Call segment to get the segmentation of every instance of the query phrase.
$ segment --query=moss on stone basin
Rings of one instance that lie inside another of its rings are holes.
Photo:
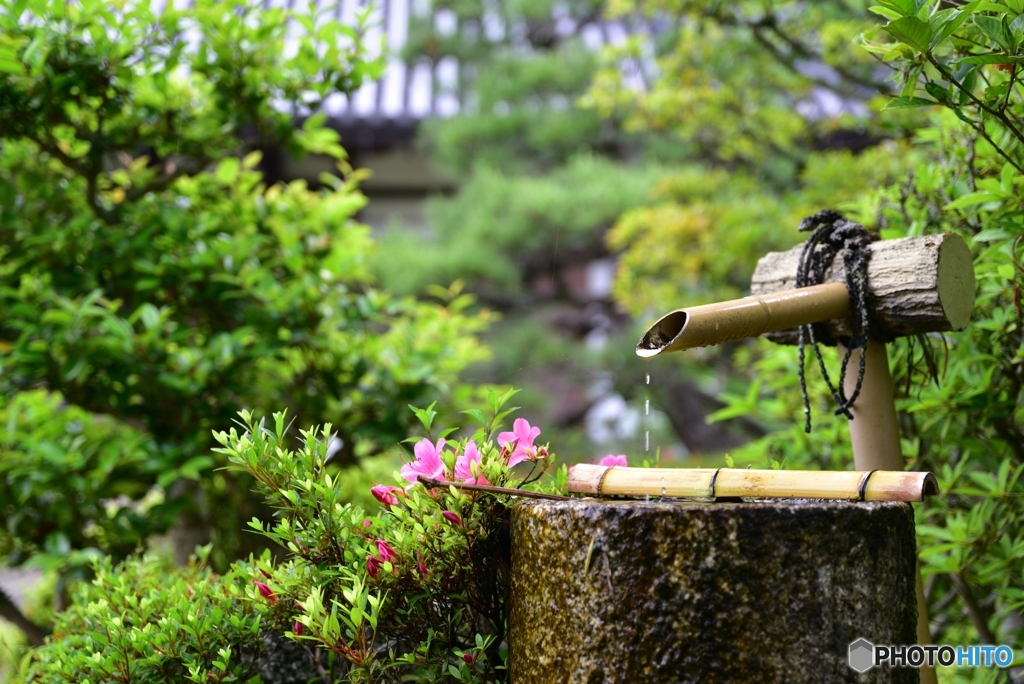
[[[917,670],[875,668],[860,676],[847,666],[848,645],[861,636],[878,645],[915,643],[915,543],[912,508],[909,504],[811,501],[700,504],[582,499],[569,502],[535,502],[519,504],[513,509],[510,629],[510,665],[513,684],[598,684],[652,682],[917,682]]]

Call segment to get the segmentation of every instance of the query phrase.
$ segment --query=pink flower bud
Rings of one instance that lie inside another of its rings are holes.
[[[472,665],[474,661],[472,655],[468,653],[466,653],[462,655],[464,662],[470,665]]]
[[[389,562],[397,558],[397,554],[393,548],[385,541],[381,539],[377,539],[375,543],[379,554],[382,561]]]
[[[296,619],[293,626],[293,632],[297,635],[302,635],[304,631],[304,625]]]
[[[462,526],[462,521],[461,517],[457,514],[451,511],[446,510],[442,512],[443,517],[445,518],[450,522],[458,526]]]
[[[364,528],[368,528],[372,526],[372,521],[369,519],[365,519],[363,522],[363,526]]]
[[[271,574],[264,569],[262,568],[258,568],[265,578],[269,579],[272,577]]]
[[[252,581],[261,595],[272,603],[277,603],[278,598],[267,584],[257,580]]]
[[[378,579],[379,577],[383,561],[381,559],[371,555],[367,555],[367,569],[368,573],[372,579]]]
[[[403,495],[404,491],[399,487],[378,484],[371,488],[371,492],[376,499],[387,507],[398,503],[398,496]]]
[[[419,574],[423,577],[428,577],[429,573],[423,561],[418,562],[418,570]]]

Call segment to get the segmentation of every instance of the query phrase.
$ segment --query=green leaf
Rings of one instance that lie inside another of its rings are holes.
[[[880,15],[891,21],[892,20],[896,20],[905,15],[895,10],[880,6],[873,6],[868,8],[870,12]]]
[[[221,183],[226,185],[234,182],[238,175],[241,163],[238,158],[228,157],[223,160],[218,166],[215,175],[216,179]]]
[[[955,209],[959,209],[995,201],[1001,201],[1001,198],[991,193],[985,192],[975,192],[963,196],[945,205],[944,208],[948,210]]]
[[[915,15],[919,10],[922,3],[915,0],[880,0],[881,5],[897,12],[904,17]]]
[[[947,88],[933,82],[927,82],[925,86],[926,91],[939,102],[946,102],[949,98],[949,92]]]
[[[922,52],[928,51],[933,35],[931,28],[926,23],[914,16],[907,16],[887,24],[883,28],[898,40]]]
[[[972,237],[972,241],[980,243],[1006,239],[1010,238],[1010,234],[1001,229],[986,229],[979,232]]]
[[[1016,273],[1014,265],[1010,264],[1003,264],[997,267],[997,273],[1001,276],[1009,280],[1014,280]]]
[[[1003,49],[1012,52],[1014,51],[1013,42],[1009,31],[1004,19],[997,18],[983,15],[974,15],[974,22],[985,35],[995,42]]]
[[[196,456],[185,462],[178,471],[181,476],[188,479],[199,479],[201,471],[208,469],[213,465],[213,459],[208,456]]]
[[[468,409],[461,412],[468,415],[483,426],[487,426],[489,422],[484,413],[479,409]]]
[[[438,439],[442,439],[447,438],[451,434],[455,432],[460,428],[456,427],[451,427],[445,429],[438,433]]]
[[[936,105],[940,103],[925,98],[917,97],[898,97],[892,99],[883,107],[883,111],[886,110],[912,108]]]
[[[1024,56],[1011,56],[1000,53],[992,53],[994,54],[974,55],[958,59],[951,63],[958,65],[961,64],[973,64],[982,65],[1012,63],[1019,63],[1024,61]]]
[[[933,37],[929,46],[933,48],[954,33],[965,21],[970,16],[970,12],[965,10],[949,9],[936,13],[929,22],[929,26],[933,32]]]
[[[0,73],[7,73],[17,75],[25,75],[25,67],[20,61],[10,58],[0,53]]]

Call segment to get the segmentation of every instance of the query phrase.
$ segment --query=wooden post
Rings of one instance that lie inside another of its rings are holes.
[[[866,346],[866,359],[865,372],[859,397],[851,409],[853,417],[849,424],[856,470],[903,470],[905,463],[902,455],[895,406],[893,382],[884,343],[870,340]],[[927,645],[932,643],[919,563],[916,571],[917,619],[917,637],[919,645]],[[937,684],[937,676],[934,668],[925,665],[920,668],[920,684]],[[848,372],[845,380],[844,389],[848,397],[853,392],[856,385],[856,373]],[[863,349],[855,349],[851,355],[849,368],[854,369],[858,367]],[[838,352],[845,356],[846,350],[840,343]]]
[[[854,465],[856,470],[875,470],[902,471],[905,467],[901,449],[894,399],[893,383],[888,363],[886,348],[884,343],[872,340],[868,342],[864,377],[859,396],[851,408],[853,419],[848,422],[854,456]],[[850,396],[855,389],[861,349],[854,349],[850,358],[844,386],[846,396]],[[846,349],[839,344],[839,356],[845,355]]]

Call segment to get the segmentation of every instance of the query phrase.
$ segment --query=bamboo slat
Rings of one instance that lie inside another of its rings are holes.
[[[614,467],[580,464],[570,470],[568,486],[570,492],[604,496],[646,496],[682,498],[706,498],[729,497],[754,498],[803,498],[878,501],[922,501],[925,496],[938,494],[937,481],[931,473],[890,471],[804,471],[733,469],[665,469]]]

